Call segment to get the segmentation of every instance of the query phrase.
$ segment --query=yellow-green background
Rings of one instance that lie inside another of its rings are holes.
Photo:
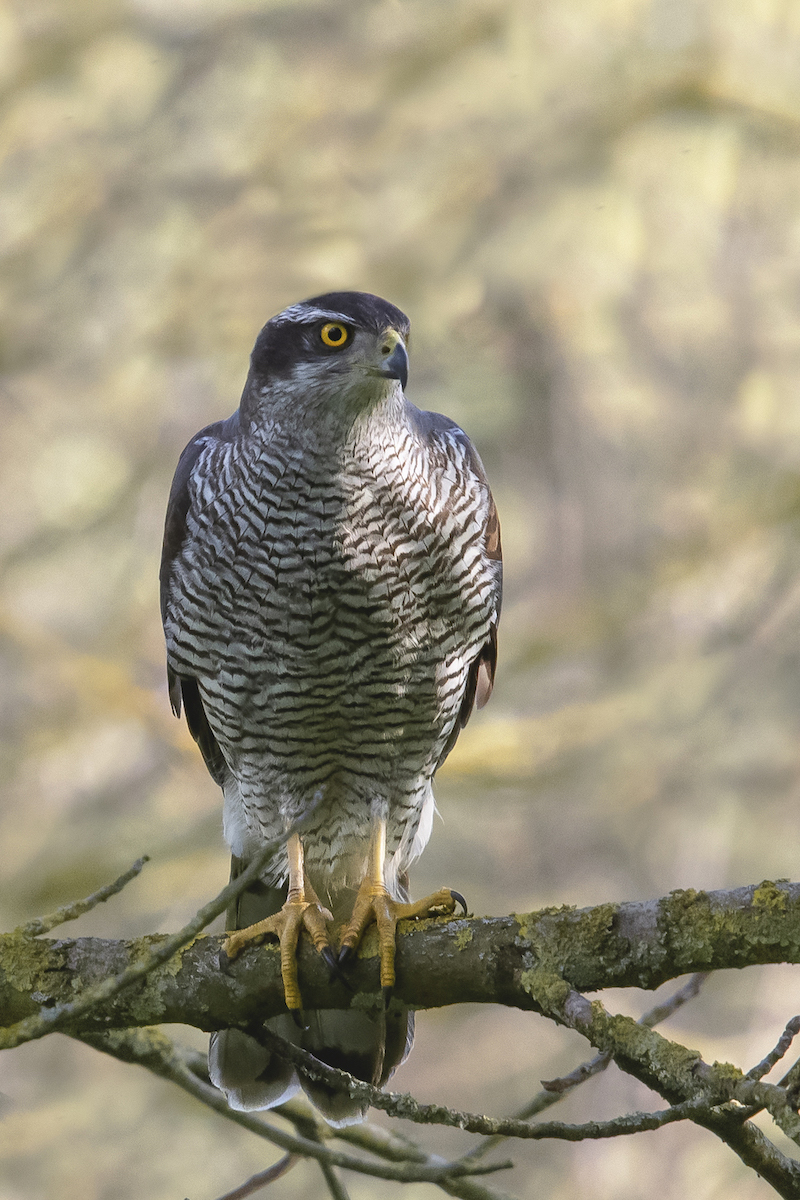
[[[478,914],[656,896],[676,887],[718,887],[798,874],[800,801],[800,6],[796,0],[289,0],[6,0],[0,6],[0,633],[2,926],[7,927],[98,887],[147,851],[153,861],[121,897],[76,924],[74,932],[118,936],[175,928],[227,879],[218,794],[165,698],[156,580],[161,526],[171,472],[184,443],[203,424],[233,411],[258,327],[285,304],[330,287],[374,290],[406,309],[414,326],[410,398],[457,418],[479,444],[504,523],[508,583],[497,690],[489,710],[474,719],[438,782],[442,821],[412,879],[416,895],[446,882],[463,890]],[[56,1036],[0,1059],[0,1198],[12,1200],[211,1200],[272,1160],[269,1148],[163,1084]],[[501,1185],[527,1199],[758,1200],[771,1192],[706,1132],[674,1125],[660,1132],[598,1144],[513,1147],[520,1168]],[[394,1083],[428,1100],[506,1113],[583,1055],[584,1044],[530,1015],[470,1008],[421,1016],[416,1050]],[[800,973],[778,968],[720,975],[668,1028],[706,1056],[753,1065],[800,1006]],[[610,1070],[563,1107],[568,1120],[659,1104],[642,1088]],[[276,1197],[320,1197],[320,1173],[305,1163],[272,1188]],[[352,1178],[353,1200],[400,1195],[398,1186]],[[618,993],[609,1002],[638,1014],[648,998]],[[433,1132],[428,1143],[451,1151],[469,1140]],[[415,1200],[439,1194],[418,1184],[404,1193]]]

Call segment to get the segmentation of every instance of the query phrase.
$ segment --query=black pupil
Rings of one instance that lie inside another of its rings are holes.
[[[330,341],[337,342],[341,341],[344,335],[344,331],[341,327],[333,326],[328,331],[328,338]]]

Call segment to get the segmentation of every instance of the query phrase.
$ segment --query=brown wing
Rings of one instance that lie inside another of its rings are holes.
[[[488,639],[470,668],[458,718],[458,730],[464,728],[474,708],[482,709],[488,701],[493,690],[497,658],[497,638],[501,599],[502,575],[502,553],[500,523],[492,495],[484,528],[484,550],[486,559],[499,565],[499,577],[496,597],[495,618],[490,628]]]
[[[502,598],[502,551],[499,519],[480,457],[467,436],[453,421],[439,414],[418,411],[409,405],[410,414],[420,436],[430,441],[435,439],[447,453],[447,440],[437,438],[437,434],[445,434],[456,438],[467,452],[476,481],[490,494],[483,532],[484,565],[489,567],[494,579],[493,614],[486,641],[470,667],[457,718],[438,763],[437,769],[450,752],[475,707],[482,708],[489,700],[494,684],[497,656],[497,634]]]
[[[170,600],[172,571],[188,534],[187,520],[191,501],[190,483],[193,469],[201,452],[209,440],[231,440],[238,431],[238,413],[227,420],[210,425],[199,432],[185,448],[181,455],[172,484],[166,514],[160,573],[160,593],[162,621],[166,622]],[[222,787],[227,768],[223,754],[209,724],[196,679],[178,676],[168,663],[167,676],[170,702],[174,714],[179,717],[183,708],[189,730],[198,745],[210,774],[218,784]]]

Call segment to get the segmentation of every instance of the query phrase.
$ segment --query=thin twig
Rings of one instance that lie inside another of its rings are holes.
[[[444,1161],[441,1156],[429,1154],[409,1138],[396,1131],[390,1131],[367,1121],[337,1130],[323,1121],[305,1098],[297,1096],[271,1111],[296,1124],[298,1120],[309,1122],[321,1138],[340,1140],[383,1159],[395,1162],[417,1162],[440,1167]],[[437,1186],[448,1195],[464,1200],[516,1200],[511,1195],[470,1176],[437,1181]],[[198,1051],[181,1046],[176,1048],[186,1066],[205,1083],[209,1082],[207,1057]],[[228,1109],[224,1116],[234,1118],[233,1110]]]
[[[741,1074],[732,1076],[721,1075],[718,1063],[712,1066],[701,1061],[694,1066],[693,1073],[702,1086],[714,1088],[720,1098],[711,1101],[714,1106],[729,1099],[755,1111],[766,1109],[780,1129],[796,1144],[800,1146],[800,1119],[795,1106],[791,1103],[787,1089],[778,1084],[767,1083],[759,1079],[751,1079]]]
[[[332,1200],[350,1200],[349,1194],[342,1181],[338,1176],[333,1166],[326,1162],[320,1161],[319,1166],[325,1181]]]
[[[606,1069],[612,1060],[612,1055],[605,1053],[597,1055],[581,1064],[568,1074],[552,1080],[541,1080],[543,1091],[539,1093],[521,1110],[515,1116],[520,1117],[530,1117],[561,1100],[578,1086]]]
[[[633,1037],[638,1024],[628,1017],[610,1015],[598,999],[591,1003],[575,989],[569,987],[555,971],[540,967],[530,981],[543,1001],[542,1010],[552,1019],[582,1033],[600,1051],[611,1051],[622,1069],[639,1079],[671,1101],[706,1100],[691,1116],[696,1123],[714,1132],[786,1200],[797,1200],[800,1195],[800,1164],[783,1154],[749,1121],[742,1122],[737,1109],[730,1109],[730,1100],[748,1106],[754,1104],[767,1108],[781,1129],[792,1138],[800,1136],[800,1119],[790,1106],[785,1092],[774,1085],[749,1080],[722,1064],[711,1066],[702,1062],[695,1052],[668,1040],[653,1029]]]
[[[232,900],[260,875],[277,850],[303,825],[310,815],[310,811],[281,836],[267,843],[242,874],[223,888],[214,900],[203,906],[181,930],[166,938],[139,961],[132,964],[118,975],[109,977],[85,991],[74,1001],[43,1009],[0,1032],[0,1049],[9,1049],[52,1032],[76,1017],[85,1013],[145,976],[158,965],[165,962],[190,941],[225,909]]]
[[[550,1138],[573,1141],[595,1138],[608,1138],[655,1128],[687,1118],[699,1107],[709,1107],[705,1097],[693,1098],[660,1112],[638,1112],[605,1121],[570,1124],[551,1122],[533,1125],[511,1119],[499,1119],[448,1109],[441,1106],[420,1104],[407,1094],[387,1093],[355,1079],[346,1073],[322,1063],[307,1052],[300,1050],[295,1060],[311,1075],[316,1075],[328,1085],[346,1087],[360,1099],[387,1101],[374,1104],[394,1116],[400,1116],[418,1123],[454,1126],[473,1132],[493,1134],[500,1128],[507,1130],[503,1136],[539,1140]],[[283,1053],[283,1040],[276,1036],[275,1040]]]
[[[248,1113],[230,1110],[221,1092],[204,1082],[188,1068],[168,1038],[155,1029],[139,1029],[95,1034],[72,1035],[78,1040],[124,1061],[138,1063],[154,1073],[175,1083],[208,1107],[286,1151],[370,1176],[400,1182],[419,1182],[442,1183],[464,1176],[481,1175],[511,1168],[510,1162],[478,1167],[457,1165],[441,1160],[433,1164],[419,1164],[411,1162],[394,1166],[369,1162],[327,1147],[314,1139],[290,1134],[271,1125]]]
[[[601,1053],[579,1067],[568,1076],[544,1085],[544,1089],[507,1122],[508,1133],[498,1127],[493,1130],[475,1128],[462,1122],[463,1117],[488,1123],[493,1119],[442,1109],[451,1119],[441,1122],[484,1133],[484,1140],[458,1161],[474,1161],[508,1137],[524,1137],[537,1136],[523,1131],[525,1122],[555,1103],[580,1083],[605,1069],[613,1057],[609,1053]],[[697,995],[708,976],[708,972],[698,972],[666,1000],[652,1008],[640,1018],[638,1023],[650,1028],[671,1016],[686,1003]],[[419,1119],[427,1123],[435,1123],[431,1117],[411,1117],[412,1121]],[[405,1109],[406,1102],[415,1103],[412,1097],[399,1097]],[[369,1101],[376,1106],[391,1111],[379,1101]],[[421,1110],[429,1111],[431,1106],[417,1106]],[[407,1111],[390,1114],[408,1116]],[[383,1096],[391,1096],[391,1093],[378,1093]]]
[[[149,855],[143,855],[132,865],[130,869],[112,883],[107,885],[85,898],[60,907],[50,914],[36,918],[13,930],[11,936],[22,937],[35,937],[49,932],[61,924],[74,920],[120,892],[126,885],[140,873],[145,863],[150,861]]]
[[[282,1115],[292,1122],[298,1134],[324,1145],[323,1124],[314,1111],[304,1106],[297,1105],[293,1110],[287,1107]],[[333,1200],[350,1200],[347,1190],[337,1174],[333,1166],[324,1160],[318,1160],[318,1165],[325,1181],[327,1190]]]
[[[543,1090],[538,1093],[525,1105],[514,1114],[515,1120],[528,1120],[562,1100],[582,1083],[605,1070],[612,1061],[611,1052],[602,1052],[581,1064],[568,1074],[552,1081],[542,1081]],[[672,1015],[690,1000],[697,996],[709,973],[699,972],[692,975],[688,981],[663,1002],[653,1007],[639,1018],[638,1023],[648,1028],[652,1028]],[[463,1155],[459,1161],[475,1161],[506,1140],[505,1135],[500,1134],[484,1139]]]
[[[800,1085],[800,1059],[798,1059],[779,1081],[779,1086],[783,1087],[790,1094],[796,1091]]]
[[[800,1031],[800,1015],[794,1017],[788,1022],[780,1039],[772,1051],[746,1074],[745,1078],[749,1080],[760,1080],[786,1055],[795,1037]]]
[[[369,1122],[329,1131],[329,1136],[345,1141],[378,1156],[394,1161],[418,1161],[434,1165],[442,1161],[441,1157],[427,1153],[411,1140]],[[464,1200],[515,1200],[510,1195],[471,1176],[438,1182],[438,1187],[448,1195]]]
[[[273,1109],[271,1113],[282,1117],[294,1125],[305,1136],[311,1131],[323,1138],[336,1138],[389,1161],[404,1162],[408,1161],[425,1162],[430,1156],[413,1141],[396,1131],[391,1131],[367,1121],[341,1128],[335,1128],[327,1124],[301,1093]],[[205,1084],[210,1084],[207,1056],[199,1051],[185,1046],[172,1044],[187,1068]]]
[[[394,1161],[415,1161],[435,1165],[443,1161],[440,1156],[427,1153],[412,1141],[368,1122],[358,1125],[328,1130],[329,1136],[345,1141],[378,1156]],[[473,1177],[467,1176],[438,1182],[438,1187],[448,1195],[464,1200],[515,1200],[511,1196]]]
[[[601,1053],[581,1064],[567,1075],[551,1081],[542,1081],[543,1089],[513,1115],[515,1120],[527,1121],[561,1101],[580,1084],[605,1070],[613,1059],[610,1053]],[[507,1140],[507,1135],[499,1133],[491,1136],[485,1137],[462,1156],[459,1161],[476,1161]]]
[[[267,1040],[305,1072],[331,1086],[345,1091],[355,1099],[366,1101],[390,1115],[422,1124],[434,1124],[455,1127],[471,1132],[530,1140],[553,1138],[575,1141],[587,1138],[610,1137],[645,1129],[656,1128],[665,1123],[686,1119],[689,1110],[698,1107],[693,1098],[669,1110],[657,1113],[636,1113],[606,1122],[590,1122],[583,1125],[569,1125],[559,1122],[542,1123],[538,1125],[511,1118],[492,1118],[485,1115],[455,1110],[439,1105],[421,1104],[408,1094],[387,1093],[321,1062],[312,1055],[264,1029]]]
[[[797,1090],[800,1086],[800,1059],[798,1059],[786,1073],[779,1080],[777,1086],[781,1089],[792,1109],[797,1110],[796,1097]],[[735,1116],[741,1124],[749,1120],[760,1112],[764,1110],[764,1105],[750,1104],[737,1109]],[[759,1070],[766,1060],[762,1061],[753,1071]],[[779,1041],[777,1049],[786,1034],[785,1030],[781,1040]],[[751,1079],[751,1072],[745,1078]],[[793,1017],[793,1021],[799,1019]]]
[[[604,1052],[581,1064],[567,1075],[551,1081],[542,1081],[543,1092],[538,1094],[525,1108],[515,1115],[520,1118],[533,1116],[559,1100],[588,1079],[605,1070],[612,1061],[612,1054]],[[650,1009],[638,1019],[637,1023],[651,1029],[672,1015],[690,1000],[696,997],[708,976],[709,972],[697,972],[679,989],[663,1002]]]
[[[368,1121],[338,1129],[329,1128],[329,1135],[390,1161],[412,1161],[425,1162],[430,1157],[428,1153],[410,1139]]]
[[[639,1019],[637,1023],[651,1029],[671,1016],[689,1001],[698,995],[705,981],[709,978],[710,972],[695,972],[684,985],[663,1002],[653,1007]]]
[[[298,1155],[288,1153],[270,1167],[258,1173],[233,1190],[218,1198],[218,1200],[245,1200],[261,1188],[279,1179],[301,1160]]]

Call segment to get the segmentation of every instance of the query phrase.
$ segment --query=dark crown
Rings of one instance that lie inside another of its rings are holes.
[[[268,379],[288,375],[298,361],[308,358],[307,340],[309,327],[316,320],[334,320],[338,318],[357,327],[379,334],[388,328],[393,328],[408,340],[410,321],[400,309],[379,297],[369,293],[347,291],[322,294],[294,304],[272,318],[260,331],[251,356],[251,378],[257,377],[262,385]]]

